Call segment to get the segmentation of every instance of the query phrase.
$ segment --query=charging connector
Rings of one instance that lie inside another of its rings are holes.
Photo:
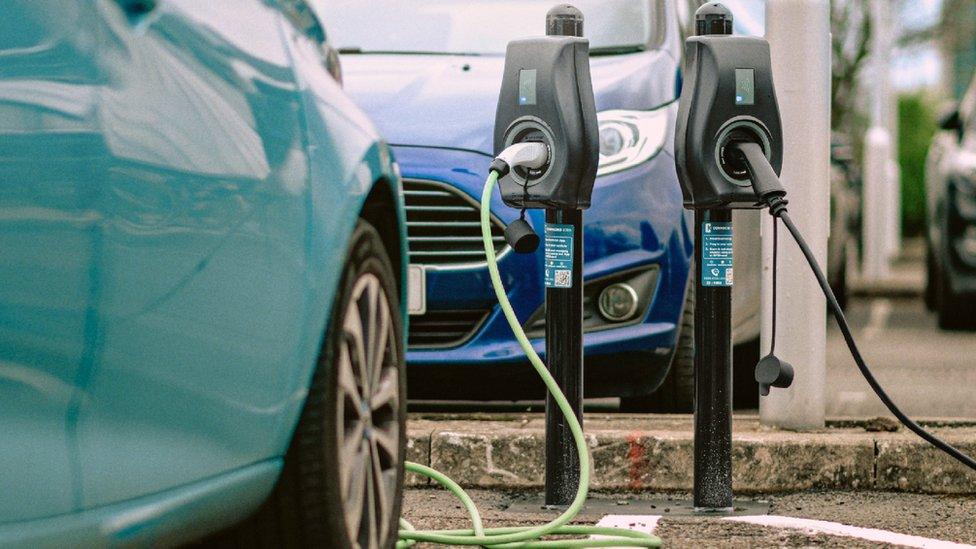
[[[737,141],[730,145],[733,155],[738,154],[740,162],[744,164],[746,171],[760,202],[772,208],[774,203],[785,208],[786,202],[785,197],[787,193],[769,162],[761,145],[755,142]],[[770,212],[775,216],[776,212]]]
[[[533,141],[527,141],[513,144],[504,149],[491,163],[490,169],[496,171],[500,177],[507,175],[513,168],[522,168],[534,170],[542,169],[550,160],[549,147],[544,143]]]

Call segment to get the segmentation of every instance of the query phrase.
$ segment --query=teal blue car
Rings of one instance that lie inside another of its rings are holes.
[[[341,89],[339,66],[318,18],[303,0],[6,0],[0,4],[0,547],[170,546],[207,537],[267,546],[390,547],[395,542],[405,454],[405,378],[403,370],[407,257],[402,189],[389,148]]]

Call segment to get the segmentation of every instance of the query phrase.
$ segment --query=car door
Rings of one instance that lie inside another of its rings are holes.
[[[85,395],[82,389],[96,349],[95,325],[102,266],[100,260],[102,245],[98,191],[92,182],[97,179],[106,145],[97,128],[97,84],[100,72],[89,48],[97,40],[96,16],[79,3],[27,0],[0,2],[0,427],[0,523],[66,513],[77,507],[79,499],[74,407]]]
[[[265,0],[159,0],[155,2],[91,2],[87,8],[101,14],[104,38],[100,43],[103,80],[98,92],[98,126],[106,149],[102,167],[94,177],[101,195],[98,303],[92,329],[95,341],[84,396],[77,404],[77,436],[84,507],[92,507],[165,490],[274,458],[281,450],[283,416],[302,400],[295,392],[299,343],[304,337],[308,168],[293,75],[281,32],[281,13]]]

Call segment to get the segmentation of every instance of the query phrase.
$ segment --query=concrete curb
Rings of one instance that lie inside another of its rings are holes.
[[[870,432],[858,427],[832,427],[816,432],[790,432],[763,428],[755,417],[736,419],[734,424],[733,481],[737,494],[778,493],[811,490],[839,490],[872,489],[949,494],[976,494],[976,474],[928,445],[909,432]],[[542,487],[544,476],[544,428],[541,414],[492,414],[435,419],[434,415],[412,416],[410,421],[408,459],[429,465],[450,476],[463,486],[494,489]],[[685,491],[692,489],[692,424],[689,416],[661,416],[587,415],[584,424],[594,463],[594,488],[610,490]],[[976,454],[976,426],[949,426],[951,422],[935,421],[935,433],[969,454]],[[407,484],[414,487],[429,484],[424,478],[408,475]],[[855,421],[845,420],[834,424],[857,425]]]

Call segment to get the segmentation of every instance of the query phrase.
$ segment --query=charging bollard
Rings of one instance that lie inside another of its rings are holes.
[[[547,209],[545,234],[546,288],[546,360],[548,368],[569,401],[577,418],[582,424],[583,380],[583,245],[582,210],[567,209],[559,210]],[[579,460],[566,419],[558,409],[552,395],[547,393],[545,412],[546,445],[545,506],[567,506],[574,498],[579,482]]]
[[[768,44],[762,38],[732,37],[732,13],[719,2],[708,2],[696,12],[697,35],[686,40],[686,79],[681,95],[676,133],[676,166],[682,185],[685,206],[695,210],[695,246],[697,254],[695,280],[694,507],[703,511],[726,512],[733,508],[731,447],[732,426],[731,288],[733,283],[732,228],[732,209],[760,207],[745,164],[732,151],[739,142],[757,143],[778,174],[782,156],[782,135],[771,75]]]
[[[583,211],[579,209],[550,209],[546,210],[544,242],[546,319],[546,355],[548,368],[569,401],[578,420],[582,423],[584,354],[583,347]],[[551,394],[547,394],[545,410],[546,446],[545,505],[555,507],[567,506],[572,502],[580,481],[579,460],[566,419],[559,411]],[[557,35],[583,37],[583,17],[579,11],[569,6],[560,6],[547,13],[546,34],[552,36]]]
[[[545,209],[544,248],[544,274],[546,309],[546,364],[577,418],[582,421],[583,380],[583,210],[589,206],[598,163],[598,128],[590,75],[588,42],[583,38],[583,16],[579,10],[569,5],[559,5],[547,12],[546,37],[513,41],[509,44],[495,124],[495,149],[499,154],[521,144],[543,143],[549,152],[545,165],[527,169],[521,167],[505,170],[499,184],[503,201],[512,207]],[[580,482],[580,459],[568,420],[560,410],[552,394],[546,394],[546,446],[545,506],[558,508],[570,505],[576,496]],[[506,229],[506,238],[516,251],[535,251],[530,227],[523,217]]]
[[[733,282],[732,225],[732,211],[724,207],[695,210],[695,247],[697,254],[695,279],[694,452],[693,503],[696,509],[712,511],[730,511],[733,505],[731,452],[732,402],[731,305],[731,287]],[[696,30],[699,35],[732,34],[732,20],[721,8],[696,15]]]
[[[732,210],[724,208],[695,210],[695,247],[697,251],[695,292],[694,429],[694,468],[693,499],[696,510],[730,511],[733,506],[731,456],[732,400],[731,321],[732,249]]]

